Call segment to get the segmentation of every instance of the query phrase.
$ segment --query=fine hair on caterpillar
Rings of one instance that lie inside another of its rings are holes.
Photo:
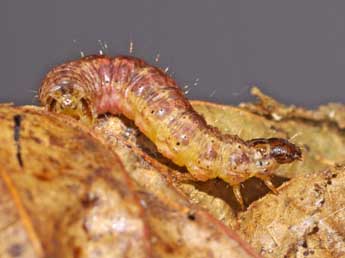
[[[240,191],[240,182],[254,176],[263,180],[272,191],[277,191],[269,179],[279,165],[292,162],[301,158],[301,150],[289,141],[281,138],[255,139],[245,141],[235,135],[223,134],[216,128],[207,124],[204,118],[195,111],[174,80],[160,69],[134,57],[120,56],[114,58],[102,55],[95,55],[86,57],[60,65],[52,69],[43,80],[39,93],[40,102],[50,111],[67,114],[87,123],[92,123],[98,115],[106,113],[121,114],[134,121],[137,127],[156,145],[159,152],[180,166],[185,166],[195,179],[203,181],[217,177],[222,179],[232,186],[236,198],[243,208],[243,202]]]

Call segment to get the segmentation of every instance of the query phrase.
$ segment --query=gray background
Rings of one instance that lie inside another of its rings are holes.
[[[153,63],[156,54],[160,53],[159,66],[169,67],[177,81],[182,85],[192,85],[199,78],[198,85],[192,88],[188,96],[195,99],[201,99],[234,104],[251,99],[249,92],[249,86],[255,83],[261,86],[263,90],[284,102],[312,107],[331,101],[345,102],[344,78],[345,74],[345,1],[306,0],[270,1],[265,0],[211,1],[202,0],[158,1],[141,0],[133,1],[75,1],[71,0],[49,1],[28,1],[0,0],[0,29],[1,41],[0,54],[0,85],[1,89],[0,102],[12,101],[18,104],[33,104],[35,93],[44,74],[54,65],[80,56],[80,51],[89,54],[98,53],[100,46],[98,39],[108,44],[106,53],[112,55],[127,54],[130,40],[134,41],[134,54]]]

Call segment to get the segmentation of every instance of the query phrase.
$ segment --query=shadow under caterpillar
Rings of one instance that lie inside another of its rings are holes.
[[[217,177],[222,179],[232,186],[236,198],[243,208],[243,202],[240,190],[240,182],[254,176],[262,179],[271,190],[276,193],[276,190],[270,179],[276,168],[281,164],[289,163],[301,158],[301,149],[285,139],[280,138],[256,139],[245,141],[235,135],[223,134],[216,128],[207,124],[204,118],[195,111],[174,80],[160,69],[148,64],[140,59],[126,56],[110,57],[102,55],[94,55],[60,65],[51,70],[46,76],[42,83],[39,93],[40,102],[50,111],[65,113],[85,122],[91,123],[102,113],[122,114],[133,121],[136,125],[157,147],[158,151],[178,165],[185,166],[195,179],[203,181]]]

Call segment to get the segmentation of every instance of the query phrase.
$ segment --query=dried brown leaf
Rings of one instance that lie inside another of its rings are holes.
[[[252,204],[247,211],[241,214],[239,218],[239,229],[243,237],[248,241],[265,257],[311,257],[315,258],[336,257],[341,257],[345,256],[345,244],[344,240],[345,234],[344,228],[345,204],[345,166],[339,166],[334,168],[325,170],[322,173],[295,178],[286,183],[280,188],[280,192],[278,196],[270,194],[258,201]]]
[[[143,214],[143,210],[139,203],[137,196],[133,193],[131,184],[118,158],[87,130],[68,118],[63,118],[56,115],[30,109],[18,108],[7,106],[0,106],[0,193],[0,256],[5,257],[149,257],[149,240]]]

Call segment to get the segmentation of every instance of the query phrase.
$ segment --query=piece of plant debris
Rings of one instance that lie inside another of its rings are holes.
[[[297,177],[284,184],[280,189],[279,195],[267,195],[260,200],[252,204],[246,212],[240,214],[238,224],[239,230],[244,238],[259,252],[266,257],[311,257],[316,258],[341,257],[345,256],[344,228],[345,206],[345,166],[339,165],[333,168],[324,170],[322,173]]]
[[[329,103],[325,105],[321,105],[318,109],[310,110],[292,105],[288,106],[280,103],[271,97],[266,95],[257,87],[253,87],[251,90],[252,95],[258,98],[258,103],[242,103],[240,106],[250,111],[270,118],[277,121],[285,120],[290,119],[297,119],[318,122],[327,122],[336,124],[340,129],[345,129],[345,105],[338,103]]]
[[[144,217],[144,212],[137,195],[132,191],[131,183],[117,156],[103,145],[91,132],[71,119],[60,117],[56,115],[29,109],[0,106],[0,192],[0,257],[7,257],[148,257],[150,250],[148,231]]]

